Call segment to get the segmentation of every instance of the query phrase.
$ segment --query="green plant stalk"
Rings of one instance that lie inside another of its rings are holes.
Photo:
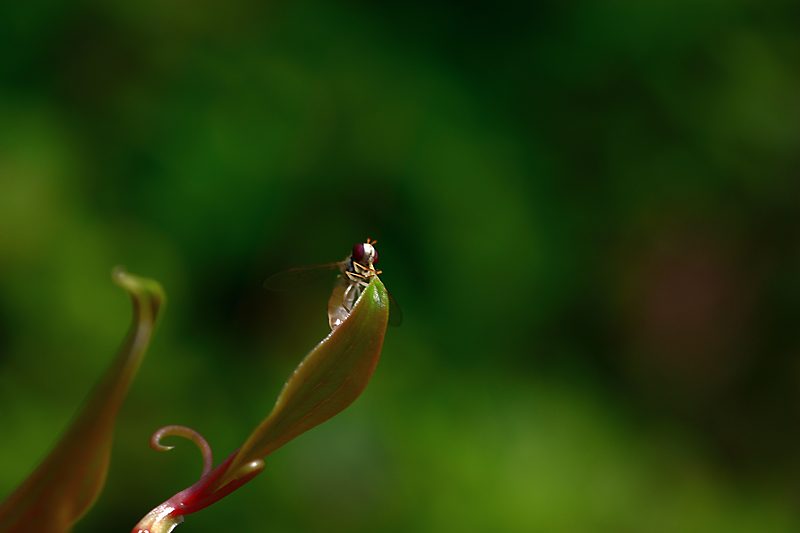
[[[183,521],[183,516],[207,507],[243,485],[263,470],[265,457],[295,437],[339,413],[352,403],[365,389],[378,362],[388,321],[389,301],[386,290],[379,278],[374,276],[346,319],[306,356],[286,383],[272,411],[255,429],[240,448],[214,469],[205,468],[199,481],[155,508],[133,529],[133,533],[168,533]],[[187,428],[178,428],[174,434],[188,436],[202,448],[206,464],[210,465],[211,453],[201,436]],[[158,442],[161,435],[157,433],[152,440],[155,448],[164,449]]]

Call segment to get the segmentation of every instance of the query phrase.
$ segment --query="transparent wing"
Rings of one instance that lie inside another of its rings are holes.
[[[332,263],[302,267],[294,268],[276,273],[268,278],[263,285],[266,289],[276,291],[281,291],[294,289],[305,285],[321,278],[327,273],[332,271],[341,267],[341,261]]]
[[[402,313],[399,306],[391,294],[387,290],[387,296],[388,294],[390,304],[389,311],[388,325],[398,327],[402,324]]]

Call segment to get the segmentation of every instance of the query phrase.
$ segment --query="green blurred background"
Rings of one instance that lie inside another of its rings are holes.
[[[388,331],[380,364],[366,393],[347,411],[271,455],[264,473],[237,493],[189,519],[179,532],[788,532],[800,529],[800,69],[800,4],[795,0],[609,0],[506,2],[474,9],[455,2],[330,2],[38,0],[0,3],[0,495],[8,494],[47,451],[122,342],[130,317],[129,298],[109,280],[114,264],[161,281],[170,297],[166,313],[120,417],[108,485],[97,505],[74,531],[127,531],[154,506],[196,480],[200,456],[187,441],[170,453],[153,453],[147,439],[162,424],[187,424],[205,435],[222,461],[268,412],[291,369],[326,333],[327,283],[290,293],[267,293],[260,285],[268,275],[288,267],[342,260],[355,242],[378,238],[384,281],[404,310],[404,325]]]

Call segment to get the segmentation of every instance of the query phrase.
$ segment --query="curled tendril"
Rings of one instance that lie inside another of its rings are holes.
[[[173,449],[174,446],[161,445],[161,439],[168,436],[177,436],[187,438],[196,444],[200,450],[202,454],[204,462],[201,478],[209,474],[213,467],[213,457],[211,447],[200,433],[188,427],[177,425],[169,425],[161,428],[154,433],[150,440],[150,446],[157,451],[165,451]]]

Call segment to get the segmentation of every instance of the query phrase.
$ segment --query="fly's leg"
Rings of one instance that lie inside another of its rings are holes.
[[[348,299],[348,296],[352,290],[359,291],[353,296],[352,301],[355,302],[360,295],[360,286],[357,284],[349,284],[345,290],[343,294],[342,301],[342,306],[349,314],[352,310],[352,306],[348,307],[347,303]]]
[[[349,314],[352,309],[352,305],[348,305],[348,300],[355,302],[360,295],[362,290],[367,288],[370,279],[376,275],[381,273],[381,271],[377,271],[373,268],[368,268],[353,261],[354,271],[344,271],[345,274],[350,283],[343,293],[342,302],[342,306]],[[355,295],[349,298],[353,291],[356,291]]]
[[[352,272],[345,272],[349,280],[360,285],[361,287],[366,288],[370,279],[374,276],[383,272],[374,269],[365,267],[356,263],[352,263],[356,271]],[[359,268],[362,272],[358,272]]]
[[[371,278],[372,276],[369,272],[366,274],[362,274],[358,272],[345,272],[349,280],[355,283],[362,283]]]
[[[342,306],[349,314],[352,310],[348,308],[346,303],[347,301],[348,296],[350,292],[354,286],[353,284],[349,284],[343,293],[342,302]]]

